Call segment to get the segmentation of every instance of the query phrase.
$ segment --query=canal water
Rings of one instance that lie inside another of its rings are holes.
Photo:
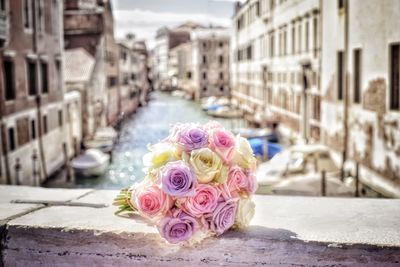
[[[125,119],[121,126],[119,139],[113,151],[113,160],[108,170],[103,176],[95,178],[86,178],[76,177],[73,187],[84,187],[110,189],[118,189],[129,186],[136,181],[140,181],[144,177],[142,159],[143,155],[147,152],[147,145],[156,143],[167,136],[171,125],[178,122],[188,122],[205,123],[211,120],[217,120],[228,129],[244,127],[245,122],[241,119],[214,119],[203,112],[199,104],[179,97],[171,96],[170,94],[156,91],[152,93],[150,101],[147,106],[140,108],[136,113]]]

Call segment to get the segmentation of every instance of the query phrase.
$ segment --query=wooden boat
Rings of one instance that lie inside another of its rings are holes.
[[[110,157],[111,156],[97,149],[88,149],[81,155],[75,158],[71,162],[71,166],[74,170],[77,175],[88,176],[88,177],[93,176],[99,176],[103,174],[106,170],[109,164]]]
[[[224,106],[220,107],[215,110],[209,110],[208,109],[207,114],[214,117],[223,118],[238,118],[243,117],[243,111],[239,109],[233,109],[227,106]]]
[[[106,153],[110,153],[112,150],[116,141],[118,134],[112,127],[104,127],[96,130],[93,139],[84,141],[84,146],[89,149],[91,148],[94,149],[98,149]]]
[[[344,183],[336,176],[329,176],[325,178],[324,186],[325,188],[324,190],[322,184],[322,179],[321,174],[317,173],[312,173],[305,175],[301,175],[288,178],[272,186],[271,190],[273,194],[284,195],[291,195],[314,196],[319,196],[323,195],[330,196],[336,196],[347,197],[354,196],[355,190],[355,184],[353,178],[347,178]],[[321,193],[324,191],[325,189],[325,193]]]
[[[276,155],[269,161],[259,165],[256,172],[257,179],[259,186],[258,193],[263,194],[268,194],[273,193],[274,186],[279,184],[281,182],[294,177],[304,176],[313,173],[315,173],[317,177],[322,177],[320,176],[322,169],[331,176],[334,174],[339,179],[340,168],[336,165],[331,156],[328,148],[322,145],[296,145],[284,150]]]

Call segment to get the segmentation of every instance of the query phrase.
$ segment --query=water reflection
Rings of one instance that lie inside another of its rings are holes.
[[[172,96],[166,93],[158,92],[154,92],[148,106],[142,108],[135,114],[125,120],[121,128],[119,140],[114,149],[113,154],[113,161],[108,170],[102,177],[94,178],[76,178],[77,187],[89,187],[113,189],[117,189],[131,185],[133,183],[142,179],[144,174],[142,170],[142,157],[147,151],[147,145],[155,143],[166,137],[168,133],[170,125],[179,122],[195,122],[204,123],[212,119],[202,111],[199,104],[177,97]],[[216,119],[229,129],[243,127],[245,122],[241,119]]]

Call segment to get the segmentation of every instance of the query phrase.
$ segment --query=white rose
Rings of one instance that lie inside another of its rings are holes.
[[[240,228],[244,228],[248,226],[255,213],[255,206],[254,202],[250,199],[249,198],[239,199],[237,210],[236,213],[235,223],[235,227]]]
[[[150,152],[145,154],[143,157],[143,163],[145,167],[149,170],[152,170],[160,167],[164,165],[169,162],[179,160],[179,158],[176,147],[174,145],[167,143],[160,143],[149,147]]]
[[[200,148],[202,149],[192,150],[189,161],[197,177],[197,181],[200,183],[209,183],[214,179],[218,179],[221,174],[221,169],[223,164],[221,159],[218,155],[208,148]]]
[[[241,167],[247,169],[251,169],[255,168],[256,164],[256,160],[254,156],[253,151],[247,139],[239,136],[237,136],[236,139],[235,144],[235,148],[234,152],[233,161],[235,163]]]

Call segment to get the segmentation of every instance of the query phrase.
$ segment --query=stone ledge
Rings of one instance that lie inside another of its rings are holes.
[[[287,197],[263,196],[255,196],[256,206],[256,214],[251,226],[242,232],[231,231],[218,238],[210,238],[192,248],[167,245],[161,240],[155,228],[147,224],[137,216],[128,219],[114,216],[115,208],[111,206],[103,208],[64,206],[50,206],[36,210],[7,222],[2,240],[2,258],[4,266],[39,266],[43,265],[84,266],[98,265],[105,266],[133,265],[148,266],[228,265],[239,266],[257,265],[288,266],[400,266],[400,200]],[[97,203],[108,204],[117,192],[103,190],[90,192],[69,202],[82,205]],[[70,191],[75,196],[76,192]]]

